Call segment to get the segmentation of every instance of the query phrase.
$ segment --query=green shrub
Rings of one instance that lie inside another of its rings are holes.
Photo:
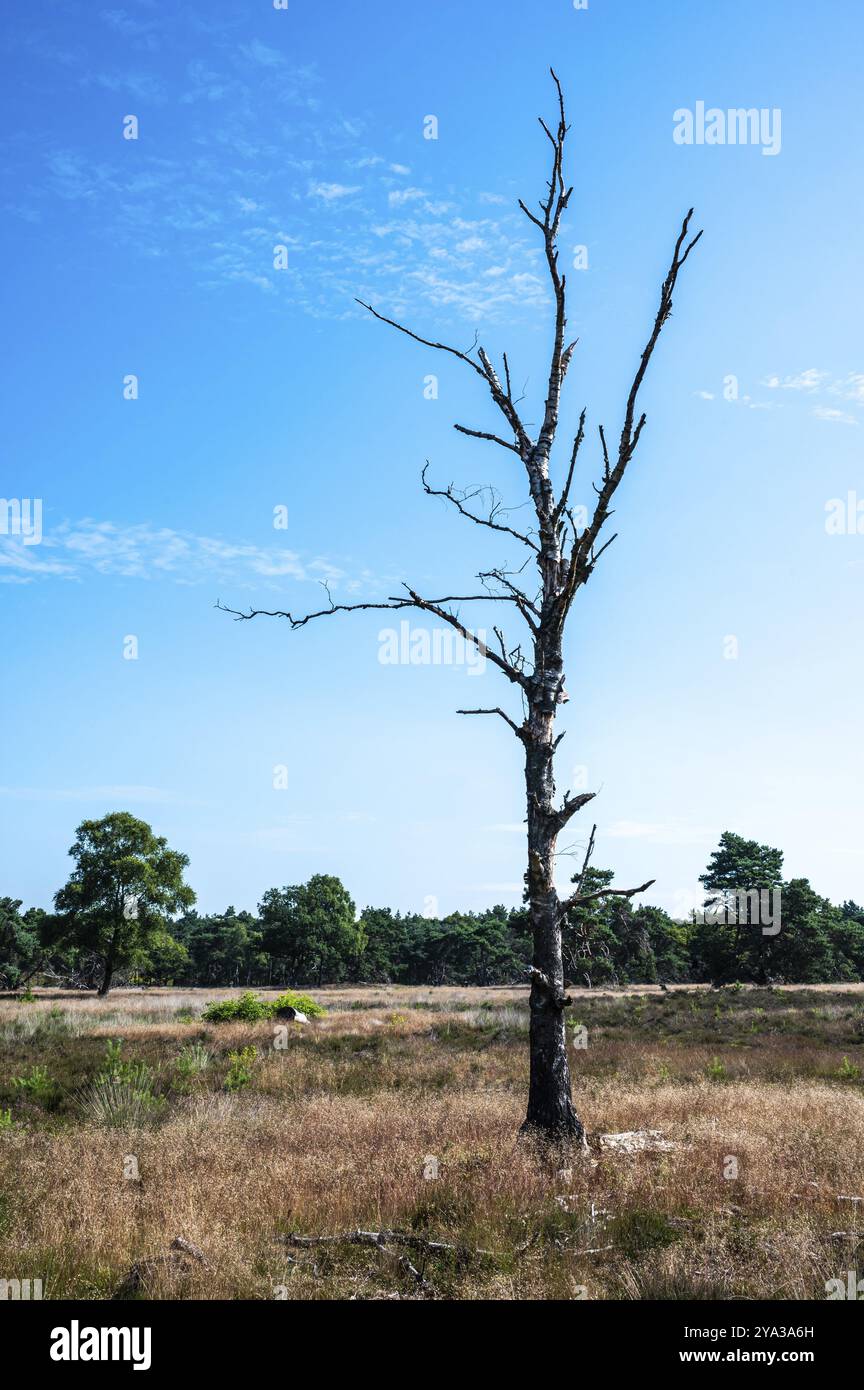
[[[231,1052],[228,1057],[229,1067],[225,1082],[225,1088],[230,1091],[236,1092],[248,1086],[252,1078],[252,1068],[257,1058],[257,1049],[253,1044],[238,1051]]]
[[[326,1011],[308,996],[291,991],[285,991],[274,999],[263,1000],[250,990],[235,998],[211,1003],[203,1010],[202,1019],[207,1022],[245,1021],[250,1022],[273,1018],[280,1009],[292,1007],[310,1018],[323,1016]]]
[[[305,1014],[308,1019],[326,1016],[327,1011],[309,996],[288,990],[282,993],[274,1001],[268,1001],[266,1006],[270,1011],[270,1017],[274,1016],[278,1010],[287,1007],[292,1007]]]
[[[112,1081],[126,1084],[143,1091],[151,1091],[154,1077],[152,1070],[144,1061],[133,1062],[125,1060],[121,1057],[123,1042],[119,1039],[112,1043],[109,1039],[106,1045],[106,1057],[102,1069],[95,1078],[97,1083]]]
[[[251,991],[247,991],[238,997],[211,1003],[203,1010],[202,1019],[209,1022],[244,1021],[257,1021],[269,1017],[268,1006]]]
[[[4,1109],[0,1109],[0,1133],[4,1130],[11,1129],[13,1123],[12,1119],[11,1108]]]
[[[706,1068],[706,1073],[709,1079],[719,1083],[727,1080],[727,1070],[725,1064],[715,1056]]]
[[[49,1101],[53,1096],[55,1091],[55,1083],[49,1076],[46,1067],[33,1065],[28,1076],[12,1077],[12,1086],[17,1090],[23,1091],[32,1096],[34,1100],[41,1102]]]
[[[851,1062],[848,1057],[844,1055],[842,1063],[835,1073],[838,1079],[846,1081],[858,1081],[861,1075],[861,1070],[859,1066]]]

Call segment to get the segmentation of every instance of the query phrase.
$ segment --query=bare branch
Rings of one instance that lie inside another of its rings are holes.
[[[356,302],[366,309],[377,319],[397,329],[422,345],[448,353],[467,364],[473,371],[486,381],[495,402],[512,428],[518,447],[516,451],[523,456],[531,451],[532,445],[513,402],[508,393],[504,391],[487,355],[482,347],[478,349],[480,365],[467,354],[456,348],[423,337],[396,321],[380,313],[364,301],[357,298]]]
[[[510,727],[519,739],[524,742],[527,736],[524,726],[519,726],[515,722],[504,710],[499,707],[492,708],[460,709],[455,712],[461,715],[471,716],[474,715],[496,715],[501,717]]]
[[[484,581],[491,580],[505,587],[535,636],[539,630],[538,625],[541,618],[541,614],[535,603],[531,601],[525,593],[510,581],[506,574],[500,569],[489,571],[481,571],[477,577]]]
[[[517,446],[502,439],[498,436],[492,433],[478,430],[463,426],[459,424],[454,424],[453,428],[459,432],[468,436],[494,442],[504,448],[512,451],[520,457],[520,452]]]
[[[583,407],[580,417],[579,426],[574,440],[566,482],[553,515],[553,520],[556,525],[566,510],[573,478],[578,453],[584,438],[586,411]]]
[[[330,601],[327,608],[296,617],[287,610],[261,610],[251,609],[247,612],[232,609],[218,602],[217,608],[234,616],[235,620],[249,620],[262,616],[286,618],[294,631],[315,619],[337,613],[370,610],[395,610],[414,608],[434,614],[454,629],[502,671],[514,683],[526,690],[529,679],[520,668],[488,647],[481,637],[465,626],[457,616],[441,605],[453,603],[478,602],[516,602],[511,594],[497,595],[489,593],[469,595],[450,595],[432,600],[422,598],[406,584],[402,585],[408,592],[409,598],[391,597],[385,601],[348,604],[334,604],[326,581],[321,581]]]
[[[478,1257],[488,1257],[491,1251],[431,1240],[416,1234],[390,1230],[370,1231],[356,1230],[332,1235],[302,1236],[293,1232],[275,1239],[292,1247],[307,1248],[345,1243],[380,1247],[386,1244],[397,1244],[433,1255],[444,1254],[453,1255],[461,1262],[466,1262]]]
[[[570,199],[572,188],[565,189],[563,174],[564,149],[567,131],[563,94],[560,82],[554,70],[550,70],[558,96],[559,118],[555,135],[540,117],[540,124],[552,146],[553,154],[552,172],[548,184],[548,199],[540,204],[543,215],[542,221],[533,214],[520,199],[519,205],[529,218],[543,233],[545,253],[555,301],[555,328],[544,417],[536,448],[537,460],[541,468],[545,470],[556,431],[561,389],[576,343],[563,346],[566,323],[566,277],[559,272],[557,238],[561,219]],[[549,488],[547,484],[543,489],[542,506],[548,506]]]
[[[424,338],[398,322],[387,317],[379,312],[375,308],[359,298],[354,298],[356,302],[371,313],[375,318],[397,329],[422,345],[451,354],[468,365],[475,372],[482,377],[486,377],[484,371],[468,354],[451,346]]]
[[[657,881],[652,878],[640,886],[630,889],[616,889],[607,887],[585,894],[575,893],[560,903],[559,912],[562,917],[572,909],[592,901],[610,896],[616,896],[628,898],[645,891]]]
[[[479,487],[472,492],[463,492],[461,499],[457,496],[451,484],[444,490],[431,487],[426,480],[426,475],[429,465],[427,460],[421,475],[422,484],[427,495],[443,497],[454,505],[462,515],[480,525],[509,534],[536,552],[540,551],[538,545],[526,535],[506,525],[497,522],[494,518],[501,509],[497,504],[493,504],[488,518],[481,517],[470,511],[464,505],[465,500],[480,496],[483,492],[491,489]]]
[[[592,792],[583,793],[571,798],[568,792],[560,809],[551,813],[551,819],[557,835],[564,828],[575,813],[583,806],[595,798],[596,793]]]
[[[577,881],[576,894],[580,895],[590,861],[594,850],[596,830],[596,822],[592,827],[587,846],[586,852],[580,872]]]
[[[390,610],[415,606],[407,600],[392,600],[351,604],[334,604],[331,599],[329,607],[306,614],[301,617],[295,617],[289,610],[259,610],[251,608],[245,612],[231,608],[218,601],[215,606],[219,610],[233,616],[236,621],[247,621],[259,617],[274,617],[287,619],[293,630],[298,629],[314,619],[340,612],[349,612],[367,610]]]
[[[660,301],[652,330],[643,352],[628,395],[617,458],[613,467],[610,457],[604,430],[600,426],[600,438],[604,461],[603,484],[597,491],[598,500],[591,521],[573,545],[567,568],[567,581],[559,607],[558,620],[562,624],[577,588],[587,580],[599,556],[593,554],[594,545],[600,530],[611,513],[609,504],[638,445],[646,417],[643,412],[634,426],[636,403],[645,374],[663,327],[671,315],[673,295],[679,274],[690,253],[702,236],[701,230],[687,243],[689,227],[693,214],[692,207],[685,217],[676,241],[670,266],[661,288]]]

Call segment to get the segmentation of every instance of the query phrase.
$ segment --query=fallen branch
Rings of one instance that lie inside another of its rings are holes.
[[[207,1262],[203,1252],[191,1242],[182,1237],[176,1237],[171,1243],[168,1254],[144,1259],[133,1264],[111,1297],[111,1301],[120,1301],[135,1297],[140,1293],[148,1291],[159,1272],[166,1269],[175,1275],[185,1278],[189,1276],[193,1267],[190,1260],[206,1266]]]
[[[492,1252],[428,1239],[415,1234],[390,1230],[368,1231],[358,1230],[318,1236],[305,1236],[293,1233],[276,1238],[284,1243],[299,1248],[311,1248],[330,1245],[347,1244],[369,1247],[384,1248],[388,1245],[397,1245],[420,1251],[430,1255],[455,1255],[461,1264],[475,1258],[491,1256]]]

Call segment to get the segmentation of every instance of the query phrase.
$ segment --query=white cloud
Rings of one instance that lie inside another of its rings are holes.
[[[710,844],[718,837],[715,828],[694,826],[681,823],[655,823],[626,820],[618,820],[602,830],[600,834],[616,839],[644,839],[652,843],[667,845],[689,845]]]
[[[96,801],[106,803],[163,803],[181,800],[175,794],[156,787],[141,785],[122,785],[104,785],[64,788],[0,787],[0,797],[14,800],[37,801]],[[183,797],[184,804],[204,804],[196,801],[189,802]]]
[[[281,52],[262,43],[254,38],[249,44],[240,45],[240,53],[252,62],[267,68],[272,68],[280,66],[285,62]]]
[[[492,882],[488,883],[468,884],[465,889],[466,892],[500,893],[510,895],[523,893],[525,887],[524,883],[502,882]]]
[[[178,83],[164,94],[187,119],[190,103],[207,103],[206,127],[193,134],[191,151],[168,158],[145,141],[134,162],[113,154],[94,162],[75,148],[27,151],[28,158],[48,160],[47,176],[35,184],[28,217],[57,212],[57,199],[72,200],[95,239],[129,248],[131,255],[170,262],[206,291],[245,286],[275,302],[288,295],[294,308],[317,318],[344,317],[355,295],[389,305],[403,317],[441,309],[450,322],[527,315],[551,302],[544,273],[521,280],[512,273],[537,266],[540,253],[516,211],[501,212],[504,196],[487,191],[445,197],[441,182],[426,188],[411,184],[412,167],[384,147],[372,152],[360,123],[336,108],[323,120],[314,93],[322,81],[314,66],[295,67],[276,36],[270,46],[255,40],[236,46],[181,56]],[[389,211],[389,222],[376,225],[364,207],[370,186],[345,181],[363,169],[379,170],[381,201]],[[298,249],[285,274],[272,274],[272,247],[278,240]],[[122,28],[124,15],[117,1],[107,22]],[[447,278],[415,275],[415,271],[447,268]]]
[[[864,373],[850,373],[844,380],[836,382],[831,388],[832,393],[849,400],[864,404]]]
[[[815,417],[825,421],[854,425],[858,424],[856,418],[848,412],[833,408],[822,406],[816,406],[812,412]]]
[[[770,389],[781,389],[812,392],[819,389],[830,375],[826,372],[811,368],[794,375],[781,378],[775,375],[765,379],[762,384]]]
[[[91,574],[148,580],[166,577],[185,585],[220,579],[247,588],[263,581],[291,579],[309,582],[324,579],[336,585],[349,578],[341,567],[320,556],[306,561],[294,551],[276,544],[265,546],[230,541],[146,524],[121,525],[87,519],[74,523],[64,522],[50,530],[46,526],[41,543],[25,545],[23,537],[0,534],[0,580],[19,583],[54,578],[77,580]]]
[[[309,196],[316,196],[328,201],[339,199],[350,196],[360,191],[359,186],[348,186],[333,182],[319,182],[310,186]]]
[[[391,206],[400,206],[426,197],[424,190],[413,187],[409,187],[404,189],[391,191],[388,195],[388,201]]]

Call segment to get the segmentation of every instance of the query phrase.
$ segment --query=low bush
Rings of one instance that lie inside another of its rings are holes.
[[[237,1092],[249,1085],[252,1079],[252,1069],[257,1059],[257,1049],[253,1044],[238,1051],[231,1051],[228,1056],[229,1067],[225,1080],[225,1088],[230,1091]]]
[[[250,990],[237,997],[211,1003],[203,1010],[202,1019],[208,1022],[246,1021],[251,1022],[272,1018],[282,1009],[291,1007],[305,1014],[308,1019],[324,1016],[327,1011],[310,997],[293,991],[285,991],[274,999],[263,1000]]]
[[[282,993],[274,1000],[268,1004],[271,1017],[281,1009],[291,1007],[303,1013],[308,1018],[324,1017],[327,1011],[309,996],[288,990]]]
[[[208,1022],[257,1021],[269,1017],[267,1005],[251,991],[247,991],[238,997],[214,1002],[208,1005],[202,1013],[202,1019]]]

